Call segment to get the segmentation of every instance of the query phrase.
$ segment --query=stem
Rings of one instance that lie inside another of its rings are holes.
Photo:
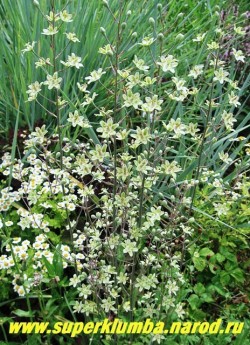
[[[214,81],[212,81],[211,86],[211,88],[209,98],[209,105],[208,107],[206,119],[205,126],[202,136],[202,138],[198,160],[198,164],[195,176],[195,184],[192,193],[191,202],[188,214],[190,218],[192,210],[194,202],[197,186],[196,181],[199,179],[202,160],[203,149],[205,144],[205,140],[208,128],[209,121],[211,113],[212,107],[212,99],[214,88]],[[184,262],[184,258],[186,249],[185,238],[185,233],[184,236],[182,248],[181,261],[180,266],[181,270],[182,270]],[[216,70],[219,56],[219,52],[217,52],[215,65],[214,67],[214,71]]]
[[[23,284],[24,291],[28,309],[31,315],[30,318],[31,322],[33,322],[33,314],[30,301],[28,295],[28,293],[26,289],[25,284]],[[21,273],[18,266],[16,259],[16,257],[14,253],[12,244],[10,241],[9,245],[10,245],[11,254],[13,258],[13,260],[15,264],[15,268],[16,268],[19,275],[22,276],[24,282],[24,277]]]
[[[121,1],[119,1],[119,15],[117,27],[117,37],[116,41],[115,58],[115,65],[113,66],[115,73],[115,80],[114,101],[114,115],[116,119],[116,115],[118,106],[118,72],[117,72],[119,68],[119,57],[120,37],[120,28],[122,11],[121,10]],[[117,144],[116,137],[115,135],[113,139],[114,149],[114,176],[113,197],[113,231],[116,231],[116,215],[115,198],[117,191]]]

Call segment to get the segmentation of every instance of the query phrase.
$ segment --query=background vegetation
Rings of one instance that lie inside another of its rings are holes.
[[[67,30],[75,33],[81,42],[71,46],[63,33],[56,37],[57,51],[62,52],[59,59],[64,61],[72,52],[82,57],[83,69],[69,68],[63,71],[63,82],[60,90],[61,96],[70,104],[61,111],[60,121],[50,114],[56,109],[50,99],[51,91],[46,88],[39,102],[27,102],[27,88],[32,82],[44,80],[44,70],[35,67],[36,55],[53,59],[51,40],[41,38],[41,32],[47,25],[42,13],[49,14],[53,1],[41,0],[38,7],[35,1],[25,0],[16,1],[2,0],[0,6],[1,27],[0,82],[0,147],[1,157],[9,151],[10,166],[20,159],[26,168],[30,163],[28,156],[35,153],[39,158],[42,150],[29,151],[25,142],[36,128],[44,125],[54,146],[50,148],[57,160],[62,154],[62,144],[54,135],[68,138],[73,159],[82,151],[81,142],[93,150],[94,144],[107,145],[115,165],[118,154],[133,152],[134,158],[142,155],[145,150],[152,153],[151,164],[155,169],[159,155],[164,160],[176,161],[181,168],[177,175],[160,176],[150,188],[151,197],[144,195],[144,179],[138,193],[138,202],[143,206],[138,210],[140,227],[156,204],[169,214],[169,218],[156,225],[162,231],[169,230],[166,247],[172,249],[168,251],[154,243],[154,238],[166,236],[154,232],[138,241],[138,271],[150,275],[153,271],[141,268],[139,262],[143,255],[143,248],[152,246],[152,256],[157,252],[159,263],[166,252],[174,260],[178,260],[179,269],[185,279],[185,284],[179,288],[175,303],[183,303],[186,320],[214,320],[220,317],[224,320],[245,320],[245,329],[241,335],[213,336],[203,336],[191,335],[185,338],[175,335],[164,339],[136,337],[132,339],[100,338],[92,339],[91,344],[114,344],[118,343],[143,344],[238,344],[249,342],[249,214],[249,90],[250,79],[249,68],[249,11],[247,1],[163,1],[146,0],[136,1],[56,1],[56,11],[65,8],[74,15],[74,21],[68,23]],[[76,344],[75,340],[67,336],[53,337],[8,335],[8,324],[10,320],[89,320],[113,316],[102,307],[94,317],[73,313],[74,302],[80,300],[75,289],[70,288],[68,277],[73,277],[73,268],[63,271],[61,257],[55,249],[52,262],[42,261],[47,274],[38,289],[32,294],[18,295],[13,290],[10,276],[5,269],[1,269],[1,289],[0,293],[2,344],[41,343]],[[119,67],[134,71],[135,55],[143,59],[145,64],[150,66],[149,76],[157,79],[157,85],[150,90],[150,94],[156,93],[162,101],[160,115],[151,127],[150,117],[142,117],[143,113],[139,108],[121,106],[128,87],[121,83],[117,86],[114,69],[115,63],[108,55],[98,54],[99,49],[108,43],[119,48]],[[113,111],[115,121],[124,129],[136,134],[137,126],[149,127],[153,139],[132,150],[127,143],[116,147],[114,139],[106,142],[97,130],[103,119],[95,115],[102,108]],[[171,73],[162,73],[154,66],[161,56],[170,54],[178,59],[178,78],[186,78],[189,89],[198,85],[199,91],[194,102],[188,98],[182,102],[170,99],[169,94],[174,88]],[[57,195],[51,202],[51,212],[46,214],[51,230],[48,241],[56,248],[61,242],[73,247],[72,237],[64,231],[65,224],[79,217],[79,209],[73,210],[73,215],[58,209],[57,204],[63,201],[63,196]],[[69,114],[79,108],[83,98],[76,83],[84,83],[87,75],[101,67],[106,73],[101,80],[88,85],[90,94],[97,93],[95,101],[82,111],[82,115],[93,127],[85,128],[68,126]],[[12,243],[14,236],[22,236],[31,241],[41,233],[36,227],[29,233],[22,232],[16,225],[20,217],[15,208],[27,207],[26,198],[6,212],[2,209],[1,223],[14,221],[14,225],[8,226],[3,225],[1,254],[6,255],[6,244]],[[193,140],[184,136],[168,137],[166,127],[172,119],[180,119],[182,124],[196,123],[200,136]],[[237,80],[239,90],[213,82],[214,75],[209,63],[212,58],[225,62],[229,80]],[[12,168],[5,174],[4,158],[0,170],[1,190],[11,187],[15,191],[20,189],[20,181],[12,173]],[[110,198],[122,192],[130,191],[130,183],[126,180],[116,186],[114,174],[105,176],[106,187],[110,185]],[[95,206],[85,218],[82,213],[79,224],[83,229],[88,218],[95,215],[102,207],[95,198],[101,198],[99,185],[94,184],[95,190],[94,200]],[[231,111],[235,120],[234,131],[226,130],[221,117],[224,111]],[[119,274],[130,259],[118,248],[116,254],[119,262],[112,262]],[[145,315],[145,310],[138,304],[134,314],[119,311],[119,317],[138,320]],[[193,65],[204,64],[205,73],[197,79],[187,78]],[[46,203],[47,195],[40,194],[39,199],[31,208],[34,213],[41,213],[41,204]],[[228,95],[236,90],[240,101],[238,106],[228,105]],[[179,316],[171,309],[162,316],[167,323],[176,320]],[[240,50],[245,57],[245,63],[236,61],[232,53],[233,49]],[[34,54],[22,52],[26,43],[35,41]],[[210,52],[206,46],[213,41],[219,41],[220,47],[217,52]],[[150,36],[155,42],[148,47],[141,44],[143,38]],[[33,274],[32,269],[15,263],[26,275]],[[105,159],[100,166],[104,169],[117,169]],[[88,344],[88,336],[77,339],[79,343]],[[236,35],[235,26],[245,31],[245,35]],[[183,226],[192,226],[191,234],[186,235]],[[193,41],[197,36],[206,33],[202,42]],[[111,257],[108,253],[99,259],[107,263]],[[82,183],[87,182],[76,173],[71,174]],[[222,205],[228,206],[228,211],[217,212]],[[134,299],[140,301],[140,292],[135,290]],[[162,272],[169,269],[169,262],[166,258],[166,267],[162,266]],[[132,181],[142,174],[133,171]],[[113,94],[119,89],[118,105]],[[105,288],[100,293],[100,299],[105,297]],[[154,298],[161,299],[159,289]],[[51,163],[54,170],[61,164]],[[219,104],[215,107],[211,106],[213,100]],[[94,155],[87,150],[89,160]],[[59,271],[60,283],[55,280]],[[160,286],[167,285],[162,279]],[[223,159],[221,154],[229,154]]]

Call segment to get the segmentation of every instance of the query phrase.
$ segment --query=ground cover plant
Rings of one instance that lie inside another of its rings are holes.
[[[236,344],[249,342],[249,152],[249,13],[244,2],[203,1],[197,2],[133,1],[17,1],[3,0],[0,6],[2,46],[0,68],[7,81],[0,86],[1,103],[0,220],[1,245],[0,268],[1,289],[0,293],[2,344],[170,344]],[[57,321],[100,321],[106,318],[112,321],[116,317],[125,321],[159,320],[169,324],[173,321],[213,321],[218,318],[227,321],[245,321],[242,334],[210,335],[121,334],[117,335],[90,334],[73,337],[68,334],[8,334],[9,321],[49,321],[52,327]]]

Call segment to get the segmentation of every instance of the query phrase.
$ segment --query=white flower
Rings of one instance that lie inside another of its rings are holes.
[[[236,50],[234,47],[233,50],[233,54],[236,60],[238,61],[242,61],[244,63],[245,56],[243,55],[242,50]]]
[[[173,73],[174,73],[176,68],[178,64],[178,60],[177,60],[172,56],[174,55],[170,55],[166,56],[161,56],[160,58],[160,62],[157,62],[158,65],[160,65],[164,73],[165,72],[169,71]]]
[[[162,172],[167,175],[171,175],[175,180],[176,178],[176,173],[182,170],[181,168],[176,161],[172,161],[171,164],[167,159],[161,167]]]
[[[204,65],[202,64],[198,64],[200,65],[195,65],[190,71],[188,75],[189,76],[195,78],[193,79],[197,79],[197,77],[203,73],[203,71]]]
[[[81,313],[83,308],[83,303],[82,301],[78,302],[80,301],[75,301],[74,305],[73,306],[74,313]]]
[[[176,283],[175,281],[168,281],[167,285],[166,286],[166,287],[168,290],[169,295],[176,295],[179,290],[179,288]]]
[[[209,99],[211,100],[206,100],[205,103],[206,106],[209,107],[215,108],[219,106],[219,103],[217,103],[216,104],[215,99]]]
[[[232,160],[231,158],[230,158],[228,153],[224,153],[222,150],[218,155],[219,157],[224,163],[228,164],[233,161]]]
[[[60,19],[64,22],[70,22],[74,21],[72,19],[72,14],[70,14],[65,10],[62,12],[60,12]]]
[[[215,67],[224,66],[225,65],[225,61],[224,61],[217,59],[212,59],[214,60],[210,60],[210,66],[217,66]]]
[[[108,55],[112,56],[113,55],[113,51],[111,45],[109,44],[105,45],[104,47],[100,47],[98,51],[99,53],[104,55]]]
[[[122,70],[117,70],[117,73],[124,79],[125,79],[129,76],[130,72],[129,70],[124,69]]]
[[[6,220],[5,225],[8,227],[13,225],[13,222],[11,221],[7,221]]]
[[[129,312],[131,310],[130,301],[126,301],[125,303],[124,301],[123,308],[126,312]]]
[[[198,123],[194,123],[190,122],[186,128],[186,133],[191,134],[191,136],[196,137],[197,134],[195,133],[199,132]]]
[[[45,64],[51,65],[50,58],[45,59],[43,58],[38,58],[40,59],[36,62],[35,63],[36,68],[41,67],[47,65]]]
[[[83,64],[81,62],[81,57],[76,56],[73,52],[72,54],[68,56],[68,58],[66,62],[62,61],[59,61],[67,67],[76,67],[78,69],[81,67],[83,67]]]
[[[73,127],[77,127],[76,126],[81,124],[83,120],[83,119],[82,115],[81,117],[78,111],[76,109],[73,114],[71,111],[69,114],[68,120],[67,121],[71,123]]]
[[[215,50],[219,49],[219,44],[217,42],[213,41],[212,42],[207,44],[208,49],[211,50]]]
[[[152,78],[148,76],[142,81],[141,80],[141,85],[142,87],[147,86],[153,85],[156,81],[158,79],[154,78]]]
[[[40,83],[37,81],[35,81],[35,82],[31,84],[27,87],[30,89],[25,92],[29,95],[28,101],[32,101],[35,100],[38,94],[41,90],[41,87],[42,83]]]
[[[233,123],[238,121],[234,118],[234,117],[232,113],[229,113],[225,111],[223,111],[222,116],[222,118],[226,127],[226,129],[231,131],[233,128]]]
[[[69,114],[69,116],[67,121],[71,123],[72,123],[73,128],[74,127],[78,126],[77,125],[83,128],[90,128],[91,126],[88,121],[86,121],[82,115],[81,117],[79,113],[76,109],[73,114],[71,111]]]
[[[43,30],[42,34],[45,35],[56,35],[54,34],[58,33],[57,27],[53,27],[52,25],[48,25],[50,26],[46,29],[43,29]]]
[[[138,69],[143,71],[146,72],[148,71],[149,67],[150,66],[144,65],[144,60],[142,59],[138,59],[136,55],[135,56],[135,57],[133,61],[135,65]]]
[[[177,120],[171,119],[168,124],[167,126],[163,121],[163,125],[167,130],[168,131],[173,131],[175,133],[175,137],[179,138],[180,136],[185,135],[186,131],[186,125],[182,123],[180,118],[175,119]]]
[[[226,33],[220,28],[216,28],[215,31],[218,35],[222,36]]]
[[[223,204],[213,203],[213,205],[218,216],[225,215],[229,212],[230,209],[228,205],[227,204]]]
[[[103,74],[107,73],[105,72],[103,72],[102,68],[97,69],[99,70],[95,70],[90,73],[90,76],[89,76],[84,79],[88,80],[88,84],[90,84],[91,83],[99,80]]]
[[[236,90],[240,90],[240,88],[238,86],[238,82],[240,81],[231,80],[229,79],[228,81],[231,87]]]
[[[133,106],[136,110],[143,103],[140,98],[140,94],[139,93],[135,93],[135,94],[129,89],[126,94],[123,95],[124,102],[124,106],[127,107]]]
[[[71,286],[76,287],[81,281],[81,279],[79,279],[79,275],[78,277],[75,273],[72,278],[70,278],[69,282],[69,286],[73,285]]]
[[[67,38],[68,39],[73,42],[76,43],[74,42],[79,42],[81,41],[77,38],[75,33],[74,33],[68,32],[70,33],[65,33]]]
[[[183,102],[185,100],[189,93],[189,91],[186,87],[185,89],[183,89],[179,91],[177,90],[172,93],[168,93],[168,95],[171,99],[176,101]]]
[[[236,33],[239,35],[245,35],[246,33],[247,32],[243,29],[241,28],[243,27],[236,27],[236,24],[234,27],[235,34]]]
[[[106,313],[110,312],[111,310],[116,311],[115,306],[114,306],[116,302],[111,300],[111,297],[106,298],[108,299],[102,299],[101,307],[105,310]]]
[[[153,95],[151,99],[151,97],[145,97],[146,103],[143,104],[141,108],[142,108],[143,111],[148,112],[153,112],[155,110],[160,111],[161,109],[161,105],[163,102],[164,101],[160,99],[159,101],[158,96],[159,95]]]
[[[29,42],[25,44],[25,47],[22,51],[23,53],[28,52],[33,50],[36,42],[34,41],[31,43]]]
[[[91,96],[87,94],[86,94],[84,98],[86,100],[82,103],[81,104],[82,108],[83,107],[92,103],[98,94],[96,94],[95,92],[91,95],[93,96]]]
[[[132,134],[131,133],[131,137],[135,138],[135,144],[133,146],[137,147],[141,144],[148,144],[146,143],[150,140],[151,136],[150,132],[148,127],[144,128],[141,128],[137,126],[136,132]]]
[[[134,73],[136,74],[129,75],[127,79],[128,79],[128,82],[126,84],[127,87],[131,89],[132,88],[137,85],[141,84],[141,74],[140,76],[139,72]]]
[[[162,343],[163,345],[162,341],[166,342],[165,341],[166,338],[163,334],[159,333],[157,334],[153,334],[152,339],[153,342],[158,342],[156,343],[160,344]]]
[[[102,127],[97,128],[97,132],[101,132],[102,133],[101,136],[103,138],[109,138],[115,135],[116,133],[116,129],[118,126],[118,124],[115,124],[112,119],[111,117],[107,122],[101,121],[100,122],[100,126]]]
[[[219,70],[214,72],[215,76],[213,79],[213,81],[219,81],[220,84],[223,84],[225,80],[226,82],[227,80],[227,76],[230,74],[222,68],[219,68]]]
[[[56,72],[52,75],[54,76],[48,74],[47,77],[47,81],[44,82],[44,85],[48,85],[48,89],[50,90],[54,88],[58,89],[60,88],[60,84],[62,80],[62,78],[60,77],[58,77],[58,72]]]
[[[184,79],[180,79],[180,78],[173,77],[172,80],[175,84],[177,90],[172,93],[168,93],[168,95],[171,99],[182,102],[188,96],[189,92],[188,88],[184,86],[186,82]],[[166,92],[167,94],[167,91]]]
[[[230,92],[232,93],[228,95],[229,100],[229,104],[231,105],[235,105],[233,106],[237,107],[239,107],[237,106],[242,104],[238,101],[239,99],[239,97],[238,96],[233,93],[235,92]]]
[[[154,43],[154,38],[146,37],[144,38],[143,38],[141,43],[138,43],[141,45],[146,47],[152,45],[153,41]]]
[[[175,311],[178,317],[178,318],[182,319],[185,314],[185,310],[184,312],[183,307],[181,303],[178,303],[175,308]]]
[[[46,15],[46,19],[51,22],[55,22],[59,20],[60,19],[58,14],[57,14],[52,11],[50,11],[49,15]]]
[[[87,93],[89,93],[89,91],[87,91],[87,86],[89,85],[85,84],[81,84],[78,82],[77,81],[77,86],[80,91]]]
[[[192,40],[195,42],[199,42],[203,41],[206,34],[207,33],[202,33],[204,34],[198,34],[196,38]]]
[[[129,240],[125,240],[124,244],[123,242],[123,248],[124,246],[123,252],[124,254],[127,253],[130,255],[128,256],[133,256],[134,253],[138,252],[137,243],[135,242],[133,242]]]
[[[177,90],[180,91],[185,91],[188,89],[184,86],[186,82],[184,79],[182,79],[176,77],[172,77],[172,81],[173,81],[175,85]]]
[[[155,273],[153,274],[144,275],[142,276],[137,278],[136,281],[135,288],[136,286],[141,293],[144,290],[149,290],[152,288],[156,288],[156,284],[158,284],[159,283]]]

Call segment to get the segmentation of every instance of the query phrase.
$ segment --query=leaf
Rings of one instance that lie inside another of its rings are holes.
[[[13,315],[14,314],[20,317],[33,317],[34,315],[35,314],[29,311],[25,311],[20,309],[17,309],[13,311]]]
[[[200,258],[194,257],[193,260],[194,265],[197,270],[201,272],[202,271],[205,269],[206,265],[206,260],[202,258],[198,257]]]
[[[218,253],[217,252],[216,257],[217,261],[220,263],[226,260],[225,259],[225,258],[222,254]]]
[[[222,289],[224,288],[217,285],[215,286],[214,287],[215,291],[221,295],[224,296],[228,295],[226,294],[228,293],[224,290]]]
[[[230,274],[230,275],[234,277],[236,281],[243,283],[245,279],[244,280],[244,276],[242,270],[239,268],[237,268],[233,270]]]
[[[224,271],[223,270],[220,274],[220,281],[222,285],[227,285],[230,281],[230,276],[228,272]]]
[[[209,256],[213,256],[214,254],[214,252],[207,247],[203,248],[199,251],[200,256],[206,257]]]
[[[63,275],[63,265],[61,253],[58,252],[58,250],[56,250],[53,257],[53,261],[54,271],[58,277],[59,276],[61,279]]]
[[[235,255],[233,254],[229,251],[228,250],[228,249],[224,247],[220,247],[220,253],[230,261],[235,262],[237,261]]]
[[[244,344],[249,345],[249,339],[250,328],[248,323],[249,321],[245,319],[241,321],[244,321],[244,327],[241,333],[242,334],[238,334],[234,343],[234,345],[240,345]]]
[[[212,264],[214,263],[209,262],[209,266],[208,264],[210,270],[212,274],[216,274],[217,273],[217,269],[216,265]]]
[[[59,244],[61,240],[60,241],[60,236],[56,235],[53,231],[51,231],[47,233],[47,237],[51,240],[51,242],[55,245]]]
[[[199,320],[197,321],[201,320],[200,321],[205,319],[206,317],[206,313],[199,309],[197,309],[193,311],[191,309],[189,314],[195,321]]]
[[[45,256],[42,256],[42,260],[45,266],[50,277],[55,277],[56,274],[55,273],[54,266],[49,262]]]
[[[188,298],[188,302],[191,307],[194,310],[199,308],[197,307],[199,307],[201,303],[199,297],[197,295],[193,294]]]
[[[202,283],[198,283],[194,286],[194,290],[197,295],[202,295],[206,290],[203,284]]]
[[[207,303],[212,303],[214,300],[211,295],[205,293],[205,294],[202,295],[202,300]]]

